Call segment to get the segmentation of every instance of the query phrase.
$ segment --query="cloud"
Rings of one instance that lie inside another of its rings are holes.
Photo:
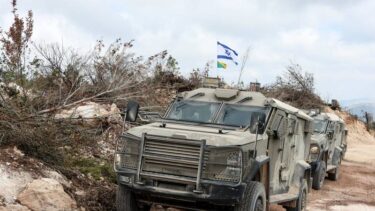
[[[375,80],[374,70],[375,66],[375,27],[375,18],[373,12],[375,8],[375,2],[370,0],[357,0],[309,1],[287,0],[283,1],[273,0],[266,1],[260,0],[219,0],[215,1],[183,0],[176,1],[168,0],[152,1],[148,0],[130,1],[119,1],[113,0],[105,1],[95,0],[91,1],[77,0],[58,1],[36,0],[19,2],[20,12],[32,9],[35,15],[35,28],[34,41],[62,42],[77,48],[86,49],[94,44],[97,39],[111,41],[118,37],[129,40],[135,39],[135,52],[141,55],[148,56],[166,49],[179,61],[182,73],[186,75],[192,68],[203,67],[206,62],[216,59],[216,41],[222,41],[243,54],[250,45],[250,56],[242,78],[246,82],[257,80],[264,84],[274,81],[275,77],[283,72],[291,60],[298,63],[307,71],[314,73],[318,92],[325,96],[342,99],[367,97],[373,94],[370,88]],[[219,71],[213,70],[212,73],[222,75],[229,82],[237,82],[239,71]],[[0,26],[9,24],[11,20],[8,7],[0,7]],[[9,5],[8,0],[0,0],[0,5]]]

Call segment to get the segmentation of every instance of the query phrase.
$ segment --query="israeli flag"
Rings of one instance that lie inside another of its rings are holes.
[[[217,42],[217,58],[219,63],[219,60],[232,60],[237,66],[238,64],[238,56],[237,52],[226,45],[219,42]]]

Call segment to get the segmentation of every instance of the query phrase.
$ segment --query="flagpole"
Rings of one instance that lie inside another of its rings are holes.
[[[240,87],[240,85],[242,74],[247,62],[249,55],[250,51],[250,47],[248,47],[245,54],[244,54],[241,67],[239,76],[238,81],[238,82],[237,86]]]

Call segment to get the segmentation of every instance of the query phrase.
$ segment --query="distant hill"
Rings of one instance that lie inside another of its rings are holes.
[[[373,114],[375,117],[375,100],[367,99],[354,99],[350,100],[346,100],[340,101],[341,106],[345,109],[349,111],[349,112],[358,116],[359,118],[364,119],[364,112],[368,112]]]

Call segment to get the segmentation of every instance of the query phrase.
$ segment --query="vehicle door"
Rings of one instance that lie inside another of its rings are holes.
[[[328,141],[327,143],[328,147],[328,151],[327,164],[332,164],[332,159],[334,152],[336,136],[335,133],[335,122],[331,121],[329,121],[327,129],[327,137]]]
[[[294,162],[296,159],[296,141],[297,143],[299,137],[298,128],[299,124],[298,120],[296,116],[292,114],[288,114],[287,117],[287,122],[286,135],[284,140],[284,144],[283,146],[281,163],[280,178],[281,184],[286,188],[284,189],[288,189],[290,184],[291,178],[293,176],[294,168]]]
[[[336,134],[337,134],[335,146],[340,147],[341,147],[343,143],[343,139],[345,134],[344,133],[344,128],[342,123],[338,123],[336,127],[336,132],[337,130]]]
[[[278,109],[276,109],[273,115],[269,125],[269,133],[268,154],[270,158],[270,190],[271,194],[281,193],[287,191],[285,183],[281,179],[281,173],[283,169],[284,164],[283,163],[284,143],[287,135],[287,127],[288,121],[286,112]]]

